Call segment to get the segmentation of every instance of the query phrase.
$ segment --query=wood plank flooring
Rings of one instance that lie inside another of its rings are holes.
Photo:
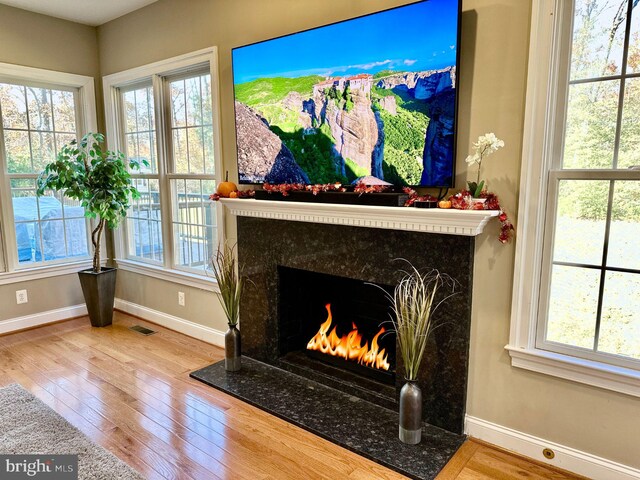
[[[221,349],[127,315],[117,311],[113,327],[93,330],[85,317],[0,337],[0,386],[18,382],[91,438],[150,479],[247,479],[351,479],[355,480],[400,479],[404,477],[297,427],[189,378],[188,373],[223,358]],[[469,439],[439,475],[438,480],[468,479],[575,479],[579,478],[535,463]],[[135,323],[158,331],[148,338],[127,329]]]

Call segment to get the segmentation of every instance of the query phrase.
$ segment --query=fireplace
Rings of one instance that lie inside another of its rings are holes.
[[[335,327],[339,338],[352,332],[354,323],[369,347],[382,326],[388,328],[388,303],[383,292],[372,284],[388,289],[397,284],[402,276],[400,269],[407,266],[397,259],[408,260],[419,269],[428,270],[435,268],[458,280],[460,293],[447,301],[446,307],[438,310],[436,320],[443,324],[430,338],[419,377],[424,403],[423,418],[431,424],[456,433],[463,432],[467,385],[474,241],[472,236],[454,235],[277,220],[264,218],[238,217],[238,256],[250,281],[243,292],[240,322],[243,342],[243,355],[297,374],[397,412],[397,400],[403,381],[404,371],[401,356],[396,354],[395,335],[385,332],[379,336],[378,354],[383,345],[390,369],[377,369],[341,358],[330,358],[308,351],[306,347],[327,321],[330,306],[332,321],[323,335],[329,336]]]
[[[343,370],[389,385],[395,385],[396,349],[396,340],[390,315],[390,302],[387,294],[393,290],[391,286],[375,284],[356,279],[281,266],[277,267],[279,299],[278,306],[279,338],[279,352],[284,361],[314,367],[321,371],[327,371],[324,365],[333,365],[336,376],[343,378],[348,377]],[[373,391],[377,387],[371,383]]]

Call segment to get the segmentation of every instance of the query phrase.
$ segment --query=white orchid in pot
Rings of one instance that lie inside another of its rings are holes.
[[[481,135],[473,145],[474,149],[474,153],[468,156],[465,160],[469,166],[478,165],[477,178],[475,182],[470,181],[468,182],[469,191],[474,198],[479,198],[485,185],[485,181],[481,179],[481,169],[483,160],[490,155],[494,153],[505,145],[504,140],[498,139],[494,133],[486,133],[485,135]]]

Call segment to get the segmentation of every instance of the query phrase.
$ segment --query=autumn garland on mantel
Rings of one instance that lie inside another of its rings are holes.
[[[454,209],[469,210],[499,210],[498,218],[501,223],[501,231],[499,235],[499,241],[504,244],[508,243],[513,234],[514,228],[513,224],[510,222],[506,213],[500,206],[498,197],[493,193],[485,191],[481,192],[478,198],[483,198],[487,200],[483,203],[474,201],[470,190],[463,190],[449,198]]]
[[[411,207],[416,201],[420,201],[437,202],[438,200],[437,198],[429,194],[424,195],[420,195],[413,189],[409,187],[403,187],[403,192],[409,195],[409,197],[403,206],[407,207]]]
[[[463,210],[500,210],[498,218],[501,223],[501,231],[499,237],[501,243],[506,244],[512,236],[514,228],[507,215],[501,207],[497,195],[483,190],[479,197],[487,200],[483,203],[475,202],[469,190],[464,190],[449,197],[452,208]],[[308,191],[315,195],[321,192],[344,192],[348,189],[340,183],[320,184],[309,185],[300,183],[284,184],[275,184],[263,183],[263,190],[272,193],[279,193],[283,196],[289,196],[290,192]],[[403,206],[410,207],[417,201],[439,201],[436,197],[428,194],[420,195],[413,189],[409,187],[404,187],[403,192],[410,196]],[[369,185],[359,182],[354,186],[354,192],[362,194],[388,192],[392,188],[387,185]],[[236,191],[237,198],[250,198],[255,196],[255,190]],[[210,195],[210,199],[216,201],[222,197],[215,193]]]
[[[236,195],[235,196],[229,198],[251,198],[255,197],[255,190],[239,190],[235,192],[232,192]],[[224,197],[217,193],[214,193],[209,196],[209,199],[213,201],[217,201]]]
[[[340,183],[318,184],[309,185],[300,183],[285,184],[277,184],[263,183],[263,189],[270,193],[279,193],[283,196],[288,196],[290,192],[301,191],[310,191],[314,196],[321,192],[327,192],[331,191],[336,192],[345,192],[346,188]]]

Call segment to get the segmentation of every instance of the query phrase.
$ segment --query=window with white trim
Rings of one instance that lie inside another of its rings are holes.
[[[640,378],[640,149],[640,8],[638,0],[599,0],[551,1],[539,0],[535,7],[530,64],[542,68],[529,73],[527,125],[525,131],[520,220],[523,224],[523,238],[517,252],[511,339],[509,347],[515,365],[620,390],[640,394],[640,381],[632,387],[617,385],[614,378],[588,379],[588,369]],[[580,366],[573,374],[552,365],[555,360]]]
[[[0,64],[0,202],[2,216],[3,252],[1,266],[6,271],[13,272],[80,262],[90,258],[89,239],[90,225],[79,202],[65,197],[63,192],[48,191],[43,197],[36,196],[36,179],[47,164],[53,162],[62,146],[87,130],[86,117],[94,117],[93,112],[84,113],[88,101],[93,109],[93,79],[84,77],[4,64]]]
[[[218,170],[217,133],[215,129],[216,83],[211,84],[215,74],[215,55],[209,53],[191,55],[105,77],[105,91],[108,96],[107,117],[112,129],[108,136],[111,145],[116,144],[128,158],[146,159],[150,166],[143,171],[131,173],[141,197],[133,202],[119,238],[118,259],[126,263],[159,267],[188,274],[205,276],[208,263],[218,244],[219,230],[218,210],[213,206],[208,196],[215,191]]]

